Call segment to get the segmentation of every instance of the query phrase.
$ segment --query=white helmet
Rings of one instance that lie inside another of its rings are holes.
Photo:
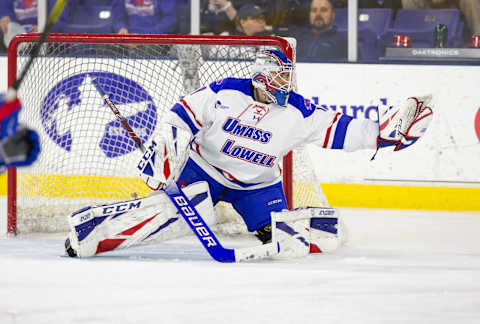
[[[264,50],[257,54],[255,62],[251,67],[252,81],[253,86],[263,91],[270,101],[282,107],[286,107],[288,100],[289,94],[292,89],[293,69],[293,65],[290,59],[283,53],[277,50]]]

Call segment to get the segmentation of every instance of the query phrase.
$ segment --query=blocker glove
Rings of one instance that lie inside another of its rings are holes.
[[[147,185],[152,190],[164,189],[168,182],[177,178],[182,169],[187,156],[187,149],[188,141],[178,141],[177,134],[181,130],[171,125],[165,125],[160,132],[146,147],[146,151],[139,162],[137,168],[140,173],[140,177]]]

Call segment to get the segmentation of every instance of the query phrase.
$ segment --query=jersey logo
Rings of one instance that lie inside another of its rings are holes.
[[[236,136],[250,139],[264,144],[269,142],[272,136],[272,133],[253,126],[242,124],[239,120],[235,118],[229,117],[222,126],[222,130],[229,134]]]
[[[311,110],[315,110],[316,107],[315,106],[309,99],[305,99],[305,108],[310,111]]]
[[[252,125],[257,125],[269,112],[269,107],[264,105],[258,104],[249,104],[246,108],[237,118],[243,122],[244,123]]]
[[[145,89],[133,81],[117,74],[102,72],[88,72],[71,76],[57,83],[48,93],[42,102],[40,110],[41,123],[46,133],[54,143],[67,152],[74,153],[81,157],[83,152],[96,148],[102,157],[114,158],[127,154],[137,149],[136,145],[109,109],[105,105],[101,94],[97,92],[96,84],[100,86],[124,115],[129,123],[143,142],[146,142],[153,132],[157,121],[157,109],[152,98]],[[93,121],[99,126],[94,129],[88,128]]]
[[[153,0],[126,0],[125,3],[125,8],[129,16],[130,15],[149,16],[153,16],[155,10]]]
[[[38,10],[37,9],[37,0],[16,0],[13,4],[13,8],[16,18],[21,21],[31,18],[36,18]],[[10,7],[11,5],[11,0],[10,2]]]
[[[217,100],[214,107],[216,109],[228,109],[231,107],[222,104],[220,100]]]
[[[235,141],[227,139],[221,149],[220,152],[228,156],[235,158],[254,164],[261,166],[268,167],[274,167],[274,163],[277,158],[273,156],[244,147],[239,145],[235,145]]]

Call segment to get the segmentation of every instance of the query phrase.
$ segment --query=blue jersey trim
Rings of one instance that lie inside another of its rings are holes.
[[[344,145],[345,137],[347,129],[349,124],[353,118],[354,117],[343,115],[342,115],[338,122],[335,133],[332,145],[332,149],[343,149]]]
[[[289,96],[288,103],[290,105],[294,107],[299,110],[302,114],[304,118],[306,118],[312,115],[315,111],[315,106],[310,104],[306,106],[305,100],[302,96],[292,91],[291,91]]]
[[[197,134],[199,130],[194,124],[185,110],[185,109],[181,104],[177,103],[172,107],[171,111],[178,115],[189,127],[193,135]]]
[[[223,90],[235,90],[241,92],[246,95],[252,97],[254,100],[252,89],[252,84],[251,79],[230,78],[226,78],[211,83],[209,86],[213,92],[217,93]]]

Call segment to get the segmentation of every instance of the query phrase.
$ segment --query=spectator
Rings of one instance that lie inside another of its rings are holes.
[[[267,12],[267,24],[271,24],[273,27],[276,35],[289,37],[294,35],[295,31],[300,27],[304,27],[308,25],[308,18],[310,3],[311,0],[283,0],[271,1],[263,0],[265,8],[269,8]]]
[[[27,32],[37,32],[37,1],[33,0],[2,0],[0,6],[0,28],[2,32],[5,46],[7,47],[11,39],[17,34]]]
[[[402,0],[402,4],[404,8],[420,9],[433,8],[456,8],[460,9],[464,16],[469,28],[472,33],[476,34],[480,34],[480,0]]]
[[[292,25],[299,26],[306,25],[309,4],[310,0],[253,0],[252,2],[265,9],[266,21],[268,25],[271,25],[275,28],[281,27],[286,28]]]
[[[233,5],[231,1],[225,0],[202,0],[201,23],[201,32],[203,33],[212,32],[216,34],[220,34],[224,32],[233,33],[235,30],[235,19],[237,15],[237,10]]]
[[[54,27],[54,32],[71,33],[112,33],[112,25],[113,25],[111,17],[111,0],[69,0],[60,18]],[[56,1],[50,0],[49,2],[52,4]]]
[[[235,22],[238,9],[246,5],[251,4],[257,5],[264,10],[265,21],[267,26],[272,26],[276,33],[284,35],[288,35],[291,30],[296,26],[302,26],[306,24],[308,13],[308,9],[310,0],[233,0],[229,1],[225,0],[202,0],[202,32],[212,32],[218,34],[226,31],[230,33],[234,32],[235,28]]]
[[[310,5],[309,18],[309,26],[298,30],[296,34],[297,42],[297,60],[315,61],[336,60],[345,60],[347,57],[347,40],[346,33],[337,32],[337,28],[332,24],[335,18],[335,14],[331,0],[312,0]]]
[[[273,26],[274,30],[279,27],[283,29],[293,26],[302,26],[306,25],[309,4],[310,0],[236,0],[235,3],[238,8],[247,3],[253,3],[264,9],[267,25]]]
[[[170,34],[176,32],[177,20],[177,2],[169,0],[113,0],[112,5],[112,17],[114,24],[114,32],[121,34]]]
[[[272,35],[272,26],[267,25],[266,22],[265,13],[264,9],[259,6],[252,3],[249,3],[244,5],[238,10],[237,15],[237,30],[238,34],[249,35]]]

